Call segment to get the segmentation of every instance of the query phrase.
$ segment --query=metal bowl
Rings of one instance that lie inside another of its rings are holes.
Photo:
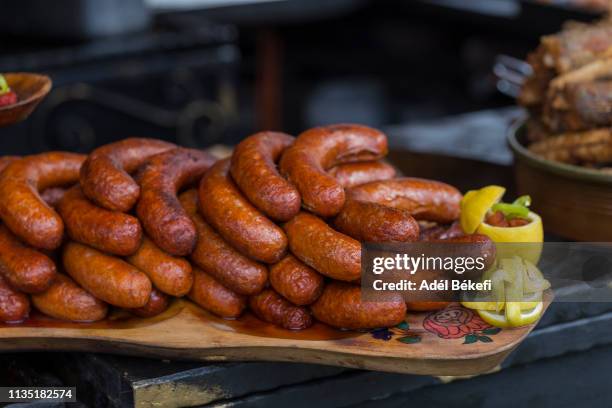
[[[509,128],[507,139],[515,160],[514,172],[519,194],[528,194],[532,197],[533,209],[543,217],[545,230],[565,238],[581,241],[612,241],[612,175],[603,173],[596,170],[556,162],[544,159],[531,152],[525,147],[527,139],[525,121],[517,121]]]

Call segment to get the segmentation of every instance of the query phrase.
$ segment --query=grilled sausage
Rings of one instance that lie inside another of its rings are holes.
[[[278,262],[286,253],[287,238],[281,229],[256,209],[240,192],[228,174],[230,163],[227,159],[218,162],[203,176],[199,187],[200,209],[204,217],[220,234],[227,241],[242,253],[253,259],[268,263]]]
[[[293,256],[289,254],[278,263],[270,266],[270,272],[269,274],[271,286],[281,295],[292,303],[299,306],[307,305],[312,303],[321,295],[324,285],[324,278],[313,269],[303,263]]]
[[[348,329],[366,329],[395,326],[405,319],[406,305],[401,295],[394,296],[387,294],[391,297],[387,301],[369,302],[361,301],[361,287],[339,282],[332,282],[327,284],[322,294],[316,302],[310,306],[316,319],[337,328]]]
[[[199,180],[204,173],[216,160],[213,156],[203,151],[193,149],[177,148],[151,157],[137,176],[141,189],[141,194],[136,209],[137,214],[149,236],[160,248],[172,255],[179,256],[185,256],[191,253],[196,245],[197,235],[195,226],[180,204],[177,195],[180,189]]]
[[[332,168],[329,170],[329,174],[336,178],[336,179],[345,189],[370,182],[392,179],[396,176],[396,169],[391,165],[382,161],[368,161],[366,162],[361,162],[342,164]]]
[[[241,315],[246,306],[246,297],[238,294],[228,289],[220,283],[215,278],[198,268],[194,268],[194,284],[188,296],[194,302],[206,310],[219,316],[225,318],[236,318]]]
[[[0,173],[5,168],[11,163],[15,161],[20,159],[20,157],[18,156],[3,156],[1,157],[0,158]]]
[[[35,307],[46,315],[63,320],[78,322],[90,322],[102,320],[107,315],[108,309],[107,305],[76,284],[70,277],[62,274],[58,274],[52,285],[43,293],[32,295],[32,301]]]
[[[240,294],[249,295],[259,293],[267,283],[268,275],[266,267],[244,256],[234,249],[218,234],[204,220],[198,213],[198,194],[196,190],[190,190],[180,195],[179,199],[183,207],[190,216],[195,225],[198,232],[198,239],[197,244],[190,258],[193,262],[228,288]]]
[[[465,234],[463,231],[459,222],[455,220],[450,226],[438,225],[426,229],[422,229],[420,235],[419,240],[426,241],[438,239],[444,239],[442,240],[457,238],[464,236]]]
[[[154,288],[151,292],[148,302],[143,306],[139,308],[131,309],[130,308],[130,312],[137,316],[145,318],[149,317],[153,317],[158,315],[164,312],[169,307],[170,301],[169,297],[165,294],[155,289]]]
[[[46,202],[50,207],[55,208],[65,193],[66,189],[61,187],[52,187],[50,188],[46,189],[39,194],[45,203]],[[5,156],[0,158],[0,172],[9,164],[19,159],[19,156]]]
[[[322,274],[334,279],[346,281],[355,281],[359,279],[361,274],[361,247],[359,242],[343,234],[336,231],[319,218],[306,212],[302,212],[284,225],[289,241],[289,246],[292,253],[303,262]]]
[[[56,276],[56,267],[53,261],[47,256],[23,243],[3,225],[0,225],[0,273],[12,287],[21,291],[28,293],[39,293],[45,291]]]
[[[282,297],[272,289],[267,289],[262,292],[249,298],[249,306],[256,316],[265,321],[286,329],[293,330],[300,330],[308,328],[312,325],[312,317],[306,308],[293,305]]]
[[[428,242],[437,243],[442,243],[455,244],[455,248],[461,248],[461,254],[466,257],[475,258],[480,257],[484,257],[484,270],[489,269],[493,264],[496,258],[496,243],[490,238],[483,234],[466,234],[468,235],[450,236],[444,238],[432,239]]]
[[[89,156],[83,165],[80,174],[80,181],[84,194],[96,204],[109,210],[127,212],[136,204],[140,194],[140,188],[129,174],[133,172],[151,156],[176,147],[175,145],[161,140],[141,138],[130,138],[96,148]]]
[[[58,205],[58,212],[63,218],[68,236],[73,240],[114,255],[127,256],[137,252],[142,239],[142,229],[138,219],[130,215],[116,211],[111,211],[95,205],[85,197],[79,185],[75,186],[68,190]]]
[[[325,171],[332,167],[344,163],[379,159],[387,154],[387,140],[385,135],[379,131],[365,126],[357,125],[341,124],[337,125],[313,128],[299,135],[293,145],[285,150],[280,161],[281,172],[296,186],[302,197],[304,207],[320,216],[327,217],[335,215],[341,210],[345,200],[345,193],[343,187],[334,177]]]
[[[53,208],[56,209],[59,203],[63,197],[67,190],[67,189],[60,187],[54,187],[43,190],[40,195],[43,201]]]
[[[349,199],[334,220],[334,225],[337,230],[361,242],[407,242],[416,241],[419,236],[419,226],[415,219],[405,210],[389,207],[375,203],[360,201]]]
[[[496,255],[496,248],[495,244],[488,236],[480,234],[464,234],[457,222],[452,224],[450,228],[444,228],[436,234],[426,237],[425,241],[437,243],[459,244],[454,246],[453,252],[461,251],[460,255],[474,259],[480,257],[484,257],[484,269],[466,272],[463,276],[467,279],[476,280],[482,272],[489,269],[493,265]],[[443,301],[410,301],[406,303],[408,311],[431,311],[443,309],[452,302]],[[453,296],[453,292],[441,292],[437,293],[440,298],[448,299]],[[449,280],[445,273],[440,276],[440,280]],[[419,287],[420,281],[416,280],[415,283]],[[430,276],[429,279],[435,279]]]
[[[0,276],[0,321],[7,323],[14,323],[23,321],[28,317],[30,309],[30,302],[27,296],[15,290],[9,285],[5,279]]]
[[[156,244],[145,236],[141,245],[137,252],[126,259],[131,264],[146,274],[158,290],[169,295],[180,297],[186,295],[189,291],[193,283],[193,277],[192,268],[189,262],[182,258],[172,256],[168,254],[155,245]]]
[[[112,305],[125,308],[138,308],[143,306],[148,302],[152,288],[151,282],[144,273],[126,262],[116,257],[105,254],[97,250],[75,242],[70,242],[64,246],[63,257],[64,266],[69,275],[81,286],[96,297]]]
[[[233,178],[240,189],[253,205],[268,216],[279,221],[287,221],[299,212],[301,205],[301,197],[296,188],[280,175],[276,168],[276,164],[282,152],[294,142],[293,136],[278,132],[261,132],[247,138],[237,145],[232,156],[230,171]]]
[[[349,190],[349,194],[352,199],[371,202],[406,210],[418,220],[424,220],[442,223],[449,223],[459,218],[462,195],[456,188],[444,183],[430,180],[415,178],[400,178],[396,179],[373,182],[355,187]]]
[[[8,228],[16,235],[30,245],[37,248],[52,250],[57,248],[62,242],[64,227],[61,217],[48,205],[41,198],[38,192],[48,188],[73,184],[78,180],[78,172],[86,156],[71,153],[55,152],[50,152],[26,157],[9,164],[0,174],[0,216]]]

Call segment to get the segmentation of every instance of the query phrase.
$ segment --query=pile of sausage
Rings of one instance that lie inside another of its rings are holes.
[[[261,319],[284,328],[297,330],[309,327],[315,319],[336,327],[350,329],[392,326],[403,320],[408,307],[401,297],[384,303],[362,303],[360,294],[361,254],[360,241],[399,242],[426,239],[467,239],[456,226],[446,227],[458,218],[461,195],[452,185],[417,178],[397,178],[393,167],[380,160],[387,154],[387,140],[382,132],[361,125],[336,125],[309,129],[296,138],[277,132],[260,132],[240,142],[229,159],[218,160],[204,151],[179,147],[161,140],[130,138],[98,148],[87,156],[64,152],[51,152],[19,158],[5,157],[0,162],[0,274],[0,321],[13,322],[27,318],[31,304],[44,314],[77,323],[104,319],[110,306],[126,309],[139,316],[153,316],[164,311],[173,297],[187,297],[201,307],[223,318],[237,318],[248,308]],[[425,230],[420,225],[423,219],[439,226]]]

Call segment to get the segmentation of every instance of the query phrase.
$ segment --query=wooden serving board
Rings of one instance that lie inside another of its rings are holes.
[[[186,300],[176,300],[164,314],[150,319],[135,318],[121,313],[112,315],[105,321],[88,324],[67,323],[35,315],[29,320],[18,325],[3,325],[0,329],[0,351],[54,350],[61,351],[81,351],[124,354],[158,358],[211,361],[257,360],[313,363],[390,372],[432,375],[473,375],[493,370],[527,335],[534,326],[503,330],[492,327],[480,319],[477,314],[456,304],[437,312],[407,314],[405,322],[393,328],[372,330],[367,332],[340,331],[319,323],[307,330],[296,332],[284,330],[263,322],[248,314],[235,321],[223,320],[208,313]]]

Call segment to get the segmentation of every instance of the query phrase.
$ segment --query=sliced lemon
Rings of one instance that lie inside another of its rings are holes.
[[[498,227],[487,224],[483,221],[478,227],[476,232],[487,236],[497,243],[510,243],[506,245],[497,245],[497,258],[506,258],[518,256],[535,264],[539,261],[542,251],[544,237],[542,220],[536,213],[530,212],[527,217],[531,222],[523,226],[515,227]]]
[[[507,302],[506,305],[505,313],[499,313],[494,311],[484,310],[477,310],[478,313],[484,321],[494,326],[502,328],[520,327],[531,324],[537,321],[541,315],[543,310],[543,302],[540,301],[535,307],[529,310],[520,310],[520,305],[517,312],[517,307],[512,304],[517,304],[522,302]],[[509,309],[510,311],[510,317],[509,314]]]
[[[491,185],[478,190],[468,191],[464,196],[461,202],[461,208],[460,223],[464,232],[469,234],[474,233],[483,222],[487,213],[496,202],[500,201],[506,190],[502,186]]]
[[[461,304],[465,307],[470,309],[479,310],[497,311],[498,312],[504,309],[505,302],[501,302],[502,306],[500,308],[498,302],[494,301],[462,301]],[[541,302],[542,298],[542,292],[541,292],[524,295],[523,301],[517,302],[520,306],[520,311],[526,311],[535,308]]]

